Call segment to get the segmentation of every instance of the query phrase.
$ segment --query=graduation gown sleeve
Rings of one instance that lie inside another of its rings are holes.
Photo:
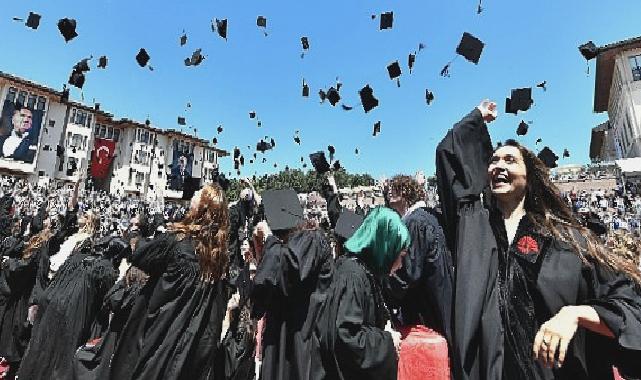
[[[443,213],[443,223],[455,267],[453,325],[453,346],[452,362],[456,377],[462,379],[500,379],[502,374],[503,347],[501,318],[498,304],[497,277],[498,259],[496,241],[490,222],[490,212],[484,205],[482,194],[487,185],[487,165],[492,154],[491,140],[480,111],[475,109],[452,128],[438,145],[436,155],[437,185]]]
[[[163,234],[149,241],[141,242],[132,255],[132,264],[151,276],[158,277],[162,275],[170,261],[172,253],[171,249],[172,245],[172,238],[167,234]]]

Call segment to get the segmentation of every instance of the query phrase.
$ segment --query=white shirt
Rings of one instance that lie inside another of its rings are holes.
[[[23,140],[25,138],[28,136],[28,133],[24,133],[23,137],[19,137],[14,130],[9,137],[5,140],[2,148],[4,157],[8,157],[14,154],[15,151]]]

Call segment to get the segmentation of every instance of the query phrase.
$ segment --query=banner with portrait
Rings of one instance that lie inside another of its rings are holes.
[[[180,191],[184,190],[185,183],[189,182],[192,177],[193,154],[189,152],[189,149],[182,149],[178,144],[174,144],[173,155],[169,185],[170,190]]]
[[[43,117],[43,111],[31,109],[20,105],[18,105],[8,100],[4,102],[0,119],[0,167],[12,168],[12,163],[19,164],[30,164],[34,163],[38,150],[39,139]]]

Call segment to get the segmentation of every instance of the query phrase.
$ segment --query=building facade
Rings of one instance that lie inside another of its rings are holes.
[[[598,113],[607,112],[609,121],[606,125],[601,125],[593,130],[590,154],[593,161],[612,161],[616,159],[628,158],[641,156],[641,36],[607,45],[598,48],[596,69],[594,111]]]
[[[142,123],[126,119],[115,119],[112,114],[100,110],[99,104],[91,107],[76,102],[65,100],[62,93],[26,80],[0,72],[0,169],[0,174],[19,176],[36,183],[64,186],[83,178],[89,181],[90,186],[107,191],[115,195],[127,195],[152,200],[181,198],[186,177],[191,185],[199,186],[212,181],[219,158],[229,156],[227,152],[212,146],[205,140],[178,131],[161,129],[148,122]],[[100,171],[95,168],[105,160],[110,163]]]

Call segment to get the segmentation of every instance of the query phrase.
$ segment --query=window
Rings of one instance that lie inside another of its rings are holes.
[[[120,129],[114,129],[114,131],[113,138],[115,142],[118,142],[120,134]]]
[[[18,95],[17,102],[18,103],[24,105],[27,96],[27,92],[25,91],[20,91]]]
[[[35,109],[36,102],[37,100],[37,96],[32,94],[28,96],[27,107],[30,109]]]
[[[37,110],[44,111],[46,107],[46,98],[41,96],[42,97],[38,97]]]
[[[12,87],[10,87],[7,94],[6,100],[11,101],[9,102],[14,102],[16,97],[17,91],[17,89]]]
[[[142,184],[144,182],[145,174],[141,172],[136,172],[136,184]]]
[[[641,81],[641,55],[637,55],[629,58],[631,69],[632,71],[633,81]]]

